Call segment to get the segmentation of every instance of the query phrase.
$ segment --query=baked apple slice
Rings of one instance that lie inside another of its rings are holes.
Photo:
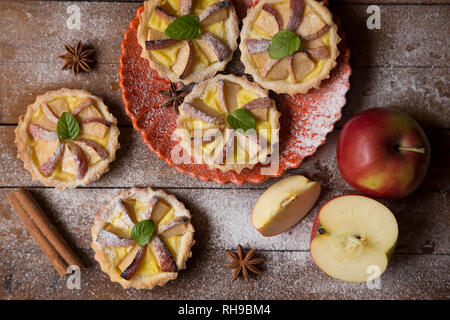
[[[181,15],[186,15],[191,14],[192,7],[193,1],[194,0],[180,0],[179,3],[179,8]]]
[[[103,148],[100,144],[92,140],[88,139],[77,139],[77,142],[80,142],[89,147],[93,149],[98,155],[102,160],[106,160],[108,157],[108,151]]]
[[[248,153],[250,159],[254,159],[254,158],[263,148],[267,147],[267,141],[265,141],[261,136],[259,139],[257,133],[253,130],[255,132],[251,133],[245,133],[241,130],[236,130],[235,133],[237,143],[242,149],[243,150]]]
[[[243,105],[242,107],[250,112],[256,120],[262,121],[266,121],[269,108],[271,107],[271,99],[268,97],[264,97],[262,98],[256,99],[249,102]]]
[[[104,246],[115,247],[126,247],[131,246],[135,243],[133,240],[127,238],[123,238],[115,234],[104,229],[102,229],[99,234],[96,241]]]
[[[225,85],[225,81],[221,79],[217,81],[217,96],[218,104],[220,108],[223,113],[227,113],[228,111],[227,104],[226,104]]]
[[[167,48],[174,45],[180,41],[181,40],[171,39],[162,39],[158,40],[153,40],[145,41],[146,49],[149,50],[158,50],[162,49]]]
[[[295,79],[296,81],[300,81],[302,79],[312,71],[314,70],[315,66],[314,62],[310,59],[309,58],[307,54],[303,52],[296,52],[292,57],[292,66],[294,73]]]
[[[82,179],[85,175],[88,169],[88,163],[86,158],[81,148],[77,145],[73,143],[67,143],[68,148],[70,151],[75,162],[76,170],[76,178],[78,179]]]
[[[312,59],[317,60],[328,58],[330,54],[329,50],[327,46],[320,46],[318,47],[306,49],[307,54],[312,58]]]
[[[169,23],[173,22],[176,18],[176,16],[169,14],[163,10],[160,6],[156,6],[155,9],[155,13],[160,19]]]
[[[58,122],[58,118],[49,107],[47,104],[48,103],[43,103],[41,106],[43,112],[47,118],[51,121],[56,124]]]
[[[162,237],[168,237],[180,235],[184,233],[186,229],[186,223],[190,220],[186,217],[177,217],[172,219],[165,223],[158,226],[158,235]]]
[[[218,37],[214,34],[210,32],[205,32],[198,38],[206,43],[212,50],[216,56],[219,61],[221,62],[228,58],[231,54],[231,50],[229,46],[225,43]]]
[[[227,157],[231,154],[233,154],[234,146],[234,130],[230,129],[226,129],[225,132],[224,137],[222,140],[222,144],[219,145],[214,151],[214,155],[213,162],[216,164],[222,164],[226,162]]]
[[[196,108],[192,105],[189,103],[185,102],[183,105],[182,110],[185,114],[195,119],[203,121],[208,123],[221,125],[220,124],[224,123],[224,121],[222,118],[212,115],[210,115]]]
[[[28,131],[32,137],[36,140],[44,141],[48,141],[48,142],[57,140],[58,136],[57,132],[47,130],[35,124],[31,123],[28,128]]]
[[[290,6],[289,21],[287,25],[286,29],[291,31],[296,32],[296,31],[302,23],[303,16],[303,12],[305,8],[305,0],[290,0]]]
[[[270,40],[266,39],[246,39],[245,42],[248,52],[252,55],[268,51]]]
[[[331,27],[324,22],[323,22],[320,17],[315,14],[314,12],[310,11],[305,16],[302,22],[296,30],[296,33],[300,35],[303,40],[310,41],[316,39],[320,37],[327,32]]]
[[[159,223],[160,220],[167,214],[170,209],[170,208],[166,203],[162,201],[158,198],[158,200],[154,206],[153,210],[152,211],[151,220],[153,220],[155,224]]]
[[[80,103],[78,103],[75,109],[72,113],[75,116],[79,114],[79,113],[85,109],[94,105],[94,101],[91,98],[87,97],[88,98],[84,98]]]
[[[149,244],[151,251],[157,262],[162,272],[179,272],[175,261],[169,249],[159,236],[155,235],[152,239]]]
[[[144,213],[142,218],[143,220],[147,220],[152,219],[153,215],[153,212],[155,208],[155,205],[160,201],[160,197],[156,196],[152,196],[150,200],[148,201],[148,205]]]
[[[216,2],[208,6],[199,14],[198,18],[201,26],[208,26],[213,24],[227,19],[227,9],[230,5],[229,1],[225,0],[226,1],[222,1]]]
[[[125,256],[125,257],[121,262],[118,267],[118,268],[123,272],[119,275],[126,280],[130,280],[134,275],[138,269],[141,262],[144,256],[145,252],[145,247],[141,247],[137,245]]]
[[[48,176],[54,172],[58,164],[58,163],[62,158],[64,151],[65,146],[63,142],[58,141],[56,148],[48,160],[47,160],[39,167],[43,174],[47,176]]]
[[[131,218],[123,200],[121,199],[120,198],[117,202],[117,205],[119,209],[122,213],[122,216],[123,220],[127,227],[132,228],[135,224]]]
[[[278,12],[274,9],[268,4],[264,4],[263,9],[255,22],[254,27],[259,29],[267,34],[272,37],[281,30],[283,26],[282,19]]]
[[[183,41],[183,46],[179,50],[176,61],[172,67],[172,71],[178,75],[180,79],[184,79],[190,72],[193,65],[194,57],[194,49],[192,41]]]

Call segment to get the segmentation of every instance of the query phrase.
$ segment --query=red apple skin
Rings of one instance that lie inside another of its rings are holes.
[[[387,198],[401,198],[413,192],[422,182],[428,168],[430,159],[430,147],[429,142],[422,128],[410,117],[402,112],[384,108],[374,108],[362,112],[349,119],[342,129],[338,139],[337,152],[337,160],[339,171],[346,182],[354,188],[362,192],[376,197]],[[398,147],[405,148],[424,148],[424,153],[398,150]]]

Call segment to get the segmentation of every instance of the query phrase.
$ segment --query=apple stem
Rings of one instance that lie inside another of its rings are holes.
[[[398,147],[397,149],[400,151],[410,151],[424,154],[425,152],[425,148],[421,148],[407,147]]]

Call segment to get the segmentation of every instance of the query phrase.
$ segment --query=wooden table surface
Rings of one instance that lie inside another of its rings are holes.
[[[258,196],[278,179],[271,179],[260,185],[249,184],[238,186],[204,182],[178,172],[162,161],[146,147],[132,127],[124,111],[118,87],[120,46],[124,32],[141,2],[108,2],[9,1],[1,0],[0,6],[0,298],[7,299],[327,299],[450,299],[450,171],[449,36],[450,3],[443,0],[390,1],[386,0],[365,1],[348,0],[332,1],[331,9],[340,19],[352,52],[351,64],[353,71],[347,105],[343,108],[343,117],[322,147],[299,168],[288,171],[285,175],[302,174],[320,182],[323,188],[318,204],[302,222],[286,233],[272,238],[263,238],[251,225],[250,212]],[[432,160],[426,179],[416,192],[402,200],[381,200],[397,215],[400,231],[398,246],[387,270],[381,278],[381,289],[368,289],[366,284],[350,284],[331,279],[315,266],[309,254],[309,238],[313,220],[319,207],[333,196],[352,192],[337,170],[335,152],[339,130],[348,118],[362,110],[376,106],[391,107],[405,111],[417,120],[426,131],[432,145]],[[133,186],[152,186],[176,195],[192,211],[196,242],[191,258],[177,280],[154,290],[124,290],[101,272],[90,248],[90,230],[94,217],[101,206],[120,191]],[[17,160],[14,133],[18,118],[34,100],[37,94],[62,87],[82,88],[102,97],[119,121],[121,149],[107,174],[87,187],[66,191],[58,191],[31,180],[21,161]],[[49,263],[6,200],[6,195],[19,186],[27,186],[89,267],[81,272],[81,290],[70,290]],[[234,249],[239,242],[246,248],[255,247],[265,260],[262,275],[246,283],[241,279],[232,282],[230,271],[223,266],[228,261],[223,249]],[[93,71],[75,76],[68,71],[61,71],[62,62],[56,57],[64,52],[64,43],[72,44],[79,39],[95,48],[97,62]],[[367,7],[374,2],[381,8],[381,30],[370,30],[366,28]],[[75,3],[81,10],[81,30],[70,30],[66,27],[67,7]]]

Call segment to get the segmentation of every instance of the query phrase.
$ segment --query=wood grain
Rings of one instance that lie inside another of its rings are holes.
[[[349,192],[344,190],[323,189],[317,204],[306,218],[294,228],[276,237],[262,237],[251,223],[251,211],[256,201],[263,191],[251,189],[244,191],[233,189],[194,189],[172,188],[165,191],[175,195],[188,207],[193,216],[193,224],[196,230],[196,246],[203,249],[231,249],[239,243],[263,250],[308,250],[311,231],[317,211],[325,202],[334,197]],[[398,219],[400,234],[397,252],[412,254],[450,254],[450,242],[447,231],[450,226],[450,221],[447,214],[450,210],[450,192],[418,192],[400,201],[380,200],[391,209]],[[90,229],[94,219],[101,207],[122,190],[120,189],[80,189],[64,192],[60,192],[53,189],[32,189],[33,194],[53,221],[68,237],[68,241],[83,249],[89,249],[91,244]],[[0,224],[1,228],[0,239],[0,250],[12,250],[21,246],[25,248],[36,247],[17,216],[6,202],[0,205]],[[13,189],[3,188],[0,192],[2,198]]]
[[[141,136],[129,127],[121,127],[119,139],[121,147],[117,153],[117,160],[112,163],[110,171],[99,180],[90,184],[89,187],[114,187],[118,188],[151,185],[161,187],[210,188],[252,188],[265,189],[279,179],[271,179],[261,184],[245,184],[240,186],[222,185],[212,182],[207,182],[193,178],[189,175],[180,173],[175,169],[170,167],[153,153],[148,148],[141,140]],[[335,159],[335,152],[339,132],[335,131],[328,136],[326,144],[321,146],[313,157],[307,158],[299,168],[289,170],[287,174],[302,174],[321,183],[324,188],[339,190],[346,190],[350,188],[341,177]],[[424,182],[419,188],[423,191],[450,191],[450,172],[447,168],[450,158],[450,130],[427,130],[432,149],[432,160],[429,171]],[[22,161],[16,158],[17,151],[14,141],[14,126],[0,126],[0,162],[2,166],[0,172],[0,187],[15,186],[42,186],[42,184],[31,180],[31,176],[23,167]]]
[[[401,68],[353,67],[351,79],[351,89],[347,96],[348,102],[343,111],[343,119],[337,123],[337,127],[341,127],[348,118],[360,111],[374,107],[393,107],[406,112],[419,121],[424,128],[450,128],[450,89],[447,84],[450,79],[450,68],[417,68],[413,67]],[[81,73],[77,77],[66,71],[60,71],[60,65],[43,63],[26,63],[0,62],[0,74],[8,75],[0,78],[0,123],[16,124],[19,116],[25,112],[28,105],[34,102],[37,95],[64,87],[85,89],[103,98],[106,103],[121,125],[128,125],[132,122],[125,113],[118,86],[118,64],[99,64],[94,71],[88,74]]]
[[[123,289],[116,283],[111,282],[106,274],[102,273],[92,257],[92,250],[84,251],[89,268],[81,272],[81,290],[71,290],[66,287],[66,279],[60,279],[42,255],[34,250],[22,251],[1,251],[2,257],[0,261],[0,272],[2,276],[0,288],[0,296],[4,298],[27,299],[180,299],[357,299],[450,299],[448,289],[450,285],[449,274],[445,272],[450,262],[450,256],[416,255],[394,255],[392,260],[386,271],[381,277],[381,288],[369,290],[365,283],[357,284],[340,282],[330,278],[317,268],[312,261],[308,252],[282,252],[266,251],[257,253],[266,260],[262,265],[264,273],[247,284],[240,278],[232,282],[230,270],[223,268],[228,261],[222,250],[204,250],[194,247],[193,256],[187,263],[187,270],[180,272],[178,279],[160,287],[150,290]],[[36,265],[42,266],[36,270]]]
[[[74,44],[77,38],[96,48],[96,58],[99,63],[117,63],[120,55],[120,46],[124,32],[141,3],[113,3],[105,2],[100,5],[94,2],[76,2],[82,16],[80,30],[75,29],[69,30],[66,26],[66,21],[69,16],[65,11],[71,2],[43,1],[1,1],[0,6],[0,31],[2,35],[0,42],[0,61],[39,62],[56,63],[58,54],[62,53],[64,43]],[[448,49],[450,41],[447,36],[450,27],[447,22],[450,11],[450,6],[417,5],[413,6],[395,5],[381,5],[381,30],[368,30],[366,26],[367,14],[367,5],[354,5],[344,4],[333,7],[333,11],[340,19],[352,51],[353,65],[388,66],[448,66]]]

